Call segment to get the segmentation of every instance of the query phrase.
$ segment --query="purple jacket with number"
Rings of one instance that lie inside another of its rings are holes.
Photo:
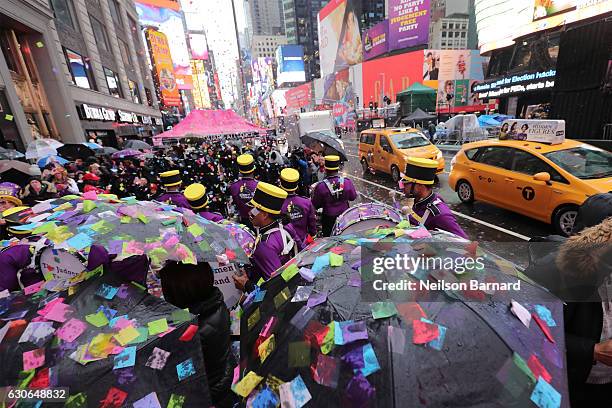
[[[351,180],[344,177],[343,190],[338,197],[334,197],[328,187],[324,180],[317,184],[312,195],[312,203],[316,209],[323,208],[323,214],[329,216],[337,216],[350,207],[349,202],[354,201],[357,197],[357,193]],[[338,176],[326,177],[332,184],[339,183],[340,177]]]
[[[264,236],[265,232],[278,227],[278,222],[271,225],[260,230],[262,237],[256,247],[251,258],[252,264],[252,273],[248,276],[254,283],[260,278],[267,280],[274,272],[294,256],[293,249],[288,255],[281,255],[283,248],[283,242],[280,231],[275,231]],[[297,247],[297,251],[301,251],[304,247],[304,243],[299,237],[293,226],[290,224],[282,227],[291,235]]]
[[[184,196],[182,192],[166,192],[158,197],[156,200],[163,203],[168,203],[180,207],[184,208],[191,209],[188,200]]]
[[[229,191],[233,201],[237,208],[240,216],[243,219],[248,219],[248,214],[252,207],[247,205],[253,197],[255,191],[258,183],[255,179],[248,177],[244,177],[230,185]]]
[[[15,291],[20,289],[17,275],[19,271],[22,271],[21,278],[21,283],[26,287],[41,281],[43,277],[38,268],[32,269],[28,267],[31,261],[32,253],[28,244],[20,244],[5,249],[0,252],[0,291],[7,289],[10,291]],[[126,280],[140,283],[144,283],[149,266],[149,262],[146,256],[133,256],[118,262],[112,262],[107,251],[101,246],[92,244],[86,267],[90,271],[101,265],[109,265],[112,270],[117,272]]]
[[[282,214],[286,214],[301,240],[305,241],[308,234],[310,234],[313,238],[316,234],[316,216],[314,207],[310,199],[305,198],[291,193],[286,199],[281,210]]]
[[[198,211],[198,215],[210,221],[214,222],[218,222],[223,220],[225,218],[220,214],[204,210],[199,212]]]
[[[428,209],[429,211],[429,215],[424,225],[428,229],[438,229],[450,232],[461,237],[468,239],[467,235],[459,225],[455,217],[446,203],[436,193],[432,193],[430,196],[414,204],[413,208],[415,213],[420,217],[422,217]],[[411,216],[408,220],[413,224],[418,224],[419,222]]]

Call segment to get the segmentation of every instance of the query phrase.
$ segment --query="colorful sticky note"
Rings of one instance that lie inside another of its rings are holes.
[[[55,329],[53,327],[53,322],[39,322],[31,321],[23,332],[18,342],[20,343],[29,342],[41,346],[55,333]]]
[[[311,286],[298,286],[296,290],[295,294],[291,300],[291,302],[302,302],[307,300],[311,294],[313,287]]]
[[[119,343],[122,347],[128,344],[139,336],[139,331],[134,328],[134,327],[130,325],[120,330],[114,337]]]
[[[536,355],[531,355],[527,362],[527,365],[536,378],[540,377],[544,379],[546,382],[550,383],[552,379],[552,376],[542,364]]]
[[[288,266],[285,269],[281,274],[282,278],[287,282],[290,280],[299,273],[299,269],[295,263],[293,263]]]
[[[529,399],[540,408],[556,408],[560,407],[561,403],[561,394],[551,385],[547,382],[541,377],[540,377]]]
[[[288,365],[290,368],[301,367],[308,367],[310,364],[310,356],[311,350],[309,342],[299,341],[297,342],[290,342],[288,350]]]
[[[344,262],[343,256],[335,253],[334,252],[330,252],[329,254],[328,252],[329,261],[329,265],[332,267],[338,267],[343,265],[343,260]]]
[[[189,358],[176,366],[177,373],[179,381],[181,381],[184,379],[196,374],[195,368],[193,362],[194,361],[190,358]]]
[[[128,395],[127,393],[115,387],[111,387],[107,393],[105,399],[100,402],[100,407],[107,408],[117,408],[121,407]]]
[[[423,344],[428,343],[438,338],[439,332],[438,325],[434,324],[427,323],[420,320],[413,320],[413,344]]]
[[[44,365],[45,361],[45,348],[40,348],[30,351],[24,352],[22,356],[23,360],[23,370],[26,371],[30,370],[35,369]]]
[[[119,288],[103,283],[98,289],[96,292],[96,296],[97,295],[104,298],[108,300],[112,300],[115,295],[117,294]]]
[[[84,233],[80,233],[73,236],[65,241],[66,245],[67,245],[77,250],[81,250],[92,245],[93,241],[91,237]]]
[[[182,408],[183,405],[185,401],[185,396],[175,394],[171,394],[170,398],[168,402],[167,408]]]
[[[555,341],[546,322],[541,319],[538,315],[532,313],[532,317],[536,322],[546,337],[550,342],[555,343]]]
[[[288,287],[285,287],[284,289],[277,294],[274,298],[274,302],[276,309],[279,309],[291,296],[291,292]]]
[[[431,235],[428,230],[424,227],[419,227],[418,229],[410,231],[407,234],[410,238],[417,239],[431,238]]]
[[[9,121],[13,121],[13,117],[14,119],[13,115],[9,114],[5,114],[5,120]]]
[[[133,403],[133,408],[161,408],[161,406],[158,398],[156,392],[150,392],[152,393],[148,394],[144,397],[138,400]]]
[[[98,311],[97,313],[88,315],[85,316],[85,320],[89,323],[96,327],[102,327],[108,324],[108,320],[106,316],[103,312],[104,311]]]
[[[187,328],[180,337],[179,340],[185,342],[191,341],[191,340],[195,335],[197,332],[198,326],[192,324],[187,327]]]
[[[180,309],[172,312],[171,317],[172,322],[175,324],[184,323],[182,322],[190,321],[192,317],[188,309]]]
[[[537,304],[535,307],[536,312],[540,318],[541,319],[550,327],[554,327],[556,326],[556,322],[553,317],[551,311],[545,306]]]
[[[260,318],[260,311],[258,307],[248,318],[247,323],[248,330],[250,330],[259,322]]]
[[[303,267],[299,269],[299,272],[302,278],[309,282],[313,282],[315,275],[311,269],[304,267]]]
[[[327,386],[333,389],[337,388],[340,369],[339,360],[333,357],[322,354],[319,354],[317,358],[317,363],[313,373],[313,377],[314,381],[321,385]]]
[[[264,378],[251,371],[249,371],[245,377],[241,379],[238,383],[236,383],[233,389],[235,393],[244,398],[248,397],[252,391]]]
[[[531,319],[531,313],[523,306],[519,303],[513,300],[511,302],[511,312],[522,322],[525,327],[529,328],[529,326]]]
[[[318,305],[323,303],[326,302],[327,298],[327,294],[328,293],[325,292],[321,293],[312,293],[308,299],[307,304],[308,307],[311,308]]]
[[[394,303],[390,302],[376,302],[372,304],[372,315],[374,319],[378,319],[385,318],[397,315],[398,311]]]
[[[326,254],[316,258],[313,265],[311,269],[315,276],[322,271],[325,267],[329,266],[329,256],[330,255]]]
[[[126,347],[126,348],[114,358],[114,369],[118,369],[123,368],[134,366],[136,357],[136,353],[137,347],[135,346]]]
[[[168,330],[168,324],[166,318],[162,318],[148,323],[148,327],[149,335],[152,336],[160,334]]]
[[[299,375],[288,383],[284,383],[279,386],[280,397],[281,401],[281,407],[300,408],[307,404],[311,399],[312,397],[307,388],[301,376]]]
[[[61,302],[55,302],[48,310],[43,316],[48,320],[54,321],[62,323],[66,321],[72,314],[75,310],[69,305],[65,304]]]
[[[440,351],[444,343],[446,331],[446,327],[441,325],[437,325],[439,333],[438,337],[435,339],[427,343],[428,346],[437,350]],[[427,323],[432,324],[436,324],[424,318],[421,318],[421,321]]]
[[[272,353],[275,347],[275,338],[273,333],[270,337],[269,337],[258,346],[258,354],[260,358],[261,363],[263,363],[268,356]]]
[[[44,280],[41,281],[24,288],[23,290],[25,295],[29,295],[37,292],[41,290],[45,282]]]
[[[145,366],[158,370],[163,369],[171,353],[162,349],[155,347],[153,350],[146,363]]]
[[[71,318],[71,319],[67,321],[58,329],[56,334],[58,338],[70,343],[77,339],[86,329],[86,323],[82,321],[75,318]]]

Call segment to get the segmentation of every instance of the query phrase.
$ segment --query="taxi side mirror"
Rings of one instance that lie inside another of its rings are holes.
[[[547,185],[551,185],[550,179],[552,178],[548,172],[539,172],[541,173],[536,173],[533,177],[534,180],[546,183]]]

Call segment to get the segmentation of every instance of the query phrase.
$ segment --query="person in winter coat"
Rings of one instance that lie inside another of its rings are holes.
[[[46,181],[43,181],[37,177],[33,177],[23,189],[21,193],[21,198],[22,202],[29,206],[34,206],[37,202],[46,200],[54,197],[57,195],[57,191],[54,185]]]
[[[214,406],[223,408],[233,406],[235,395],[231,390],[231,386],[235,361],[231,353],[230,330],[230,315],[224,301],[222,292],[214,284],[213,270],[208,263],[201,263],[197,265],[185,264],[170,260],[159,272],[163,294],[166,301],[180,308],[188,308],[192,314],[198,315],[199,333],[200,337],[206,373],[212,401]]]

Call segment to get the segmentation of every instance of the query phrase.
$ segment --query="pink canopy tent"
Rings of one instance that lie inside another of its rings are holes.
[[[155,136],[153,140],[160,143],[162,139],[173,138],[224,135],[246,133],[265,133],[267,129],[252,124],[232,110],[192,110],[186,117],[170,130]]]

